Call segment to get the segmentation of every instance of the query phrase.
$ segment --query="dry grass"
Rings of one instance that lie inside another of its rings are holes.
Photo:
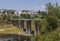
[[[11,24],[7,24],[3,25],[1,23],[0,28],[0,34],[3,33],[13,33],[22,32],[24,32]]]
[[[3,24],[5,25],[0,24],[0,36],[3,35],[10,35],[8,34],[18,35],[29,36],[31,36],[31,34],[28,34],[16,27],[11,24]]]

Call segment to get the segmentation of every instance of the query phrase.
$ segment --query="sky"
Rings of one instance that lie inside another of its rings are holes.
[[[55,4],[57,1],[59,5],[60,4],[60,0],[0,0],[0,9],[5,8],[3,9],[8,9],[21,10],[39,10],[44,11],[46,7],[45,4],[49,3],[50,2],[53,4]]]

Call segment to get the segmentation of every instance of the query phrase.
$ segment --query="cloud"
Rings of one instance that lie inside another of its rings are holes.
[[[37,6],[33,9],[38,10],[45,11],[46,6],[44,5],[42,5],[38,6],[40,5]]]

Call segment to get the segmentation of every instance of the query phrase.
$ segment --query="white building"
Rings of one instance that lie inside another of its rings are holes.
[[[16,9],[15,14],[15,15],[20,16],[20,15],[22,12],[21,11],[17,11]]]
[[[34,14],[38,14],[38,12],[33,10],[22,10],[21,12],[24,14],[31,14],[29,15]]]

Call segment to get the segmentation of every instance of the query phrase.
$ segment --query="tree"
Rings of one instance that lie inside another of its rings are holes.
[[[38,14],[42,13],[40,12],[42,11],[38,10]]]
[[[49,3],[47,4],[46,5],[46,9],[49,15],[55,16],[57,19],[60,19],[60,5],[59,7],[58,3],[54,4]]]
[[[21,14],[21,16],[20,14],[21,18],[31,19],[30,18],[32,17],[28,14]]]
[[[14,15],[15,11],[16,10],[7,10],[8,15]]]
[[[45,6],[47,6],[47,11],[48,13],[46,19],[48,24],[47,29],[50,31],[52,31],[56,29],[58,25],[57,22],[57,18],[55,9],[56,11],[57,9],[55,8],[58,8],[50,3],[49,3]],[[57,10],[57,12],[58,12],[58,11]]]
[[[2,16],[2,20],[1,18],[2,22],[7,22],[7,18],[8,19],[6,12],[8,11],[5,9],[3,9]]]
[[[52,16],[48,16],[46,19],[47,23],[48,23],[48,27],[46,28],[50,31],[54,31],[58,26],[57,21],[57,19]]]

